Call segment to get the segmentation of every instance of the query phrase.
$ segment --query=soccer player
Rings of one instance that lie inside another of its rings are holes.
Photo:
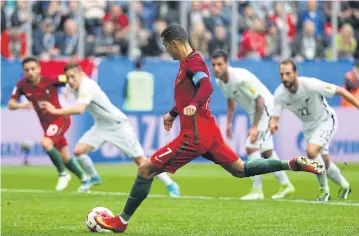
[[[248,137],[246,141],[246,149],[249,161],[262,158],[280,160],[274,150],[273,137],[269,130],[270,111],[273,104],[273,96],[270,92],[255,75],[243,68],[234,68],[228,65],[228,53],[224,50],[220,49],[213,53],[211,59],[213,70],[217,78],[216,82],[227,99],[227,137],[232,139],[232,122],[237,102],[250,116],[251,127],[248,133]],[[294,188],[284,171],[273,172],[281,185],[279,190],[276,194],[272,196],[272,199],[278,199],[286,197],[294,192]],[[253,176],[253,187],[251,192],[240,199],[244,200],[260,200],[264,199],[262,188],[262,175]]]
[[[117,232],[124,232],[132,215],[149,193],[154,176],[165,171],[173,173],[183,166],[199,156],[202,156],[220,165],[235,177],[248,177],[282,170],[305,171],[319,174],[324,171],[323,167],[317,162],[310,161],[303,157],[296,157],[289,161],[272,160],[258,159],[244,163],[230,147],[225,142],[211,112],[208,108],[209,99],[213,91],[212,85],[210,81],[209,71],[202,57],[189,45],[187,33],[183,27],[177,24],[173,24],[164,30],[161,35],[163,43],[168,53],[176,60],[180,60],[180,67],[174,85],[175,87],[174,92],[175,104],[171,111],[164,116],[164,127],[167,131],[171,129],[174,121],[180,115],[180,125],[181,129],[179,134],[173,141],[161,148],[148,159],[139,166],[138,175],[129,196],[123,211],[120,215],[114,217],[97,215],[95,218],[96,222],[102,227]]]
[[[113,105],[108,97],[94,80],[88,78],[77,63],[69,63],[64,67],[64,72],[68,81],[67,87],[69,91],[73,93],[77,99],[76,105],[69,108],[64,108],[56,107],[48,101],[45,105],[48,112],[58,116],[66,116],[74,114],[82,114],[86,110],[91,114],[95,121],[95,123],[91,129],[84,134],[75,147],[74,154],[87,172],[92,177],[92,183],[96,184],[101,181],[91,160],[87,154],[91,151],[96,150],[107,141],[117,146],[123,153],[132,158],[138,166],[147,159],[144,154],[144,152],[133,131],[132,127],[128,120],[126,115]],[[157,176],[159,180],[163,181],[166,184],[170,197],[180,197],[179,186],[165,172]],[[83,191],[88,190],[84,187]]]
[[[17,84],[8,103],[8,108],[11,110],[22,109],[30,109],[34,108],[39,118],[42,127],[45,133],[43,139],[41,140],[41,144],[49,156],[51,160],[57,169],[59,177],[56,187],[56,191],[61,191],[66,188],[71,178],[70,174],[65,170],[65,166],[81,180],[82,184],[80,187],[89,183],[89,178],[80,166],[75,158],[70,158],[68,153],[67,142],[65,134],[70,125],[70,116],[61,116],[49,114],[43,109],[42,105],[47,101],[52,103],[56,108],[61,108],[58,98],[57,88],[60,86],[64,86],[66,82],[66,78],[59,76],[56,80],[49,78],[45,78],[40,75],[41,69],[37,58],[33,57],[27,57],[22,61],[22,65],[24,77]],[[18,100],[22,94],[27,98],[28,102],[20,103]]]
[[[302,77],[298,77],[296,65],[291,59],[285,59],[280,64],[280,73],[282,84],[276,90],[274,96],[274,104],[272,112],[272,117],[270,123],[270,129],[272,134],[276,132],[278,128],[278,122],[283,106],[293,112],[301,121],[305,138],[308,144],[306,150],[308,157],[313,160],[320,162],[326,167],[326,175],[316,175],[320,186],[320,192],[316,200],[327,202],[330,198],[330,193],[328,185],[327,176],[340,186],[339,194],[339,198],[346,199],[351,190],[348,181],[342,175],[339,169],[334,163],[330,161],[328,152],[329,144],[337,129],[338,121],[334,110],[327,103],[325,96],[330,97],[334,95],[339,95],[359,109],[359,100],[344,89],[335,85],[324,82],[315,78]]]

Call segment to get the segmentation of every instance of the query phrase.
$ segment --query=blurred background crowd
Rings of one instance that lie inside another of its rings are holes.
[[[83,57],[94,57],[140,56],[168,58],[160,38],[161,31],[170,23],[185,23],[189,34],[191,44],[206,58],[217,48],[229,49],[233,58],[268,58],[279,59],[285,56],[290,56],[298,60],[333,59],[333,50],[335,50],[335,59],[346,59],[359,58],[358,42],[359,38],[359,1],[337,1],[335,18],[333,15],[333,1],[264,1],[190,1],[186,2],[172,1],[108,1],[104,0],[30,1],[7,1],[1,0],[1,55],[9,59],[19,59],[30,53],[44,59]]]

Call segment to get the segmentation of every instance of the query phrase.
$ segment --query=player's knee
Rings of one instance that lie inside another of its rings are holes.
[[[41,145],[46,151],[50,151],[54,146],[54,145],[51,139],[47,138],[43,138],[41,141]]]
[[[74,155],[76,156],[80,156],[84,154],[85,154],[85,153],[84,149],[80,147],[76,147],[74,150]]]
[[[142,178],[149,179],[152,177],[150,176],[151,174],[149,166],[144,162],[143,162],[139,165],[138,170],[138,175],[142,177]]]
[[[312,145],[308,145],[306,151],[308,158],[313,159],[314,159],[318,156],[319,152],[318,148],[316,146]]]
[[[267,159],[272,156],[273,152],[272,150],[267,150],[263,152],[262,155],[263,158]]]
[[[245,175],[244,171],[240,170],[236,170],[230,173],[232,174],[232,175],[237,178],[244,178],[245,176]]]

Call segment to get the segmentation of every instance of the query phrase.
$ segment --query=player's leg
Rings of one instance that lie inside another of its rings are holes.
[[[107,141],[110,142],[116,146],[127,156],[133,159],[135,163],[139,166],[147,159],[144,153],[144,151],[141,145],[138,141],[129,122],[126,122],[119,124],[110,131],[107,131],[106,138]],[[164,183],[166,187],[170,197],[180,197],[180,190],[179,185],[170,178],[167,173],[163,172],[163,173],[157,175],[156,178]]]
[[[94,148],[94,147],[89,144],[80,142],[76,144],[74,151],[74,155],[75,157],[78,161],[81,166],[86,172],[90,177],[93,184],[93,185],[97,185],[101,183],[101,179],[96,169],[92,160],[88,155],[88,153],[95,149]]]
[[[242,200],[260,200],[264,199],[264,195],[262,189],[262,175],[257,175],[252,177],[253,183],[252,190],[246,195],[240,198]],[[248,156],[248,161],[256,160],[261,158],[261,153],[260,153],[258,148],[254,147],[249,147],[249,145],[245,145],[247,146],[246,148]],[[247,143],[250,143],[249,139],[247,139]]]
[[[42,141],[41,139],[41,144],[42,146],[49,156],[54,165],[57,169],[59,176],[55,189],[58,191],[62,191],[68,186],[68,182],[72,179],[71,178],[70,174],[66,172],[66,168],[61,156],[61,154],[58,150],[54,145],[53,140],[48,137],[43,137]]]
[[[280,184],[280,187],[278,191],[275,195],[272,196],[272,199],[279,199],[284,198],[294,193],[295,192],[295,188],[294,187],[291,183],[285,171],[278,171],[273,173],[278,180]],[[270,150],[263,151],[262,154],[263,158],[271,160],[280,160],[276,153],[273,149],[268,149]]]
[[[175,140],[160,149],[148,159],[141,163],[139,167],[137,176],[134,184],[128,198],[123,211],[117,217],[110,217],[96,216],[95,219],[98,224],[102,227],[117,232],[123,232],[126,230],[128,222],[134,213],[143,201],[148,195],[150,191],[153,179],[153,177],[163,172],[168,172],[173,173],[178,169],[192,160],[197,157],[196,148],[185,141],[183,141],[181,137],[177,137]]]
[[[316,200],[319,201],[328,201],[330,198],[330,193],[327,176],[326,174],[322,175],[318,175],[316,176],[320,187],[320,191],[318,195]],[[315,161],[319,162],[324,166],[326,167],[325,163],[321,155],[320,156],[320,151],[322,147],[320,145],[313,143],[308,143],[306,151],[308,158]]]
[[[302,171],[309,172],[317,174],[324,174],[324,167],[317,162],[313,162],[303,157],[296,157],[288,161],[260,159],[255,160],[244,163],[238,156],[223,140],[219,140],[214,143],[207,153],[203,156],[208,159],[220,165],[230,173],[234,176],[240,178],[245,177],[249,177],[262,174],[270,173],[283,170]]]
[[[330,160],[327,147],[325,147],[324,149],[323,147],[321,154],[323,159],[326,164],[327,170],[327,176],[334,182],[340,186],[339,192],[338,193],[338,197],[341,199],[346,200],[351,192],[350,184],[349,183],[342,174],[340,170],[336,164],[331,161]]]

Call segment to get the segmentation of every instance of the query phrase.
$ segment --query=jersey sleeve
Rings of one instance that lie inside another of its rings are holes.
[[[193,59],[189,61],[187,65],[186,72],[187,77],[190,78],[195,85],[198,86],[201,80],[205,78],[206,78],[210,79],[210,75],[208,74],[208,70],[206,65],[204,62],[204,61],[197,59]]]
[[[314,78],[310,78],[310,80],[308,80],[308,84],[310,89],[315,91],[316,92],[328,97],[333,97],[331,96],[335,95],[336,89],[337,86],[333,84],[327,83],[318,79]]]
[[[86,104],[86,105],[90,104],[93,98],[94,89],[96,88],[92,88],[86,83],[82,83],[79,89],[78,97],[77,99],[77,103]]]
[[[283,109],[283,104],[280,98],[280,94],[276,91],[274,95],[274,100],[272,110],[270,114],[272,115],[270,116],[276,117],[280,117],[281,113]]]
[[[11,96],[11,99],[15,99],[18,100],[20,96],[24,94],[22,88],[23,81],[21,80],[20,80],[13,89]]]
[[[249,78],[248,78],[241,80],[237,80],[236,83],[237,89],[238,89],[244,94],[248,97],[253,100],[256,100],[259,96],[260,95],[258,91],[253,84]]]

